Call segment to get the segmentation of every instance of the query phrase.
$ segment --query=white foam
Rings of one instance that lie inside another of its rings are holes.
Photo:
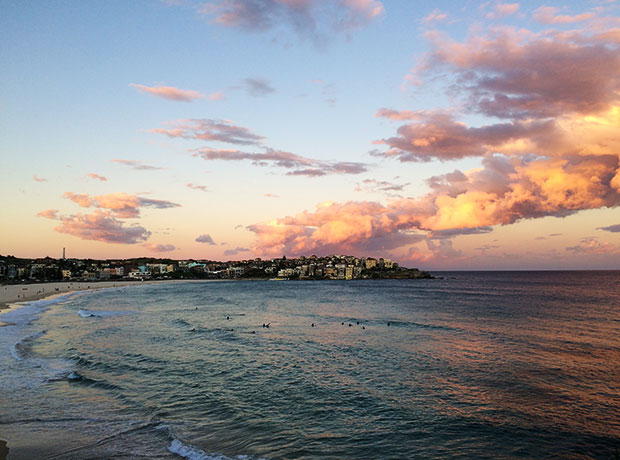
[[[211,453],[207,453],[202,450],[185,444],[175,438],[173,440],[168,448],[169,451],[189,460],[233,460],[228,457],[222,455]]]
[[[22,338],[16,343],[11,347],[11,353],[16,360],[22,361],[26,358],[27,350],[26,348],[29,342],[32,342],[46,333],[47,331],[43,330],[32,334],[31,334]]]
[[[37,318],[36,314],[41,313],[46,307],[69,299],[75,293],[70,293],[49,299],[43,299],[35,301],[13,303],[12,305],[19,307],[0,315],[0,320],[4,322],[11,323],[19,325],[27,323],[32,320]]]
[[[129,311],[93,311],[85,309],[78,310],[78,315],[83,318],[100,317],[98,318],[107,317],[112,317],[132,314],[135,312]]]

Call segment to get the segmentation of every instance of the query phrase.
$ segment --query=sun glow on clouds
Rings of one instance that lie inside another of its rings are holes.
[[[538,33],[499,27],[473,36],[464,42],[457,42],[433,32],[427,34],[433,48],[412,73],[411,80],[422,81],[428,75],[447,71],[452,89],[471,111],[499,121],[480,126],[470,126],[458,120],[455,110],[442,109],[421,111],[380,109],[376,116],[404,123],[398,128],[395,136],[375,141],[388,149],[373,152],[374,156],[396,159],[402,162],[439,160],[446,161],[468,157],[481,157],[483,167],[465,171],[458,171],[429,179],[430,193],[422,197],[395,199],[385,205],[369,202],[330,203],[317,206],[315,210],[248,227],[257,235],[256,251],[265,254],[296,254],[329,252],[397,249],[424,240],[427,248],[409,248],[408,257],[413,260],[439,260],[444,256],[461,257],[446,237],[439,244],[432,241],[437,234],[451,235],[476,233],[475,229],[511,224],[521,220],[552,216],[567,216],[581,210],[618,206],[620,202],[620,39],[615,34],[546,31]],[[569,251],[593,254],[613,249],[592,240],[585,240]],[[493,14],[512,14],[518,10],[518,4],[497,5]]]

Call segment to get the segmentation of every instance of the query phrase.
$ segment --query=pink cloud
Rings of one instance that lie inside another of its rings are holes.
[[[380,118],[387,118],[391,120],[395,120],[399,121],[406,120],[421,120],[425,118],[428,112],[422,111],[412,111],[406,110],[400,111],[384,108],[380,108],[375,115],[375,117]]]
[[[136,218],[140,216],[140,208],[145,207],[150,207],[160,209],[179,207],[182,205],[168,201],[145,198],[124,193],[117,193],[90,197],[88,194],[76,194],[72,192],[65,192],[62,197],[69,199],[82,207],[94,207],[106,209],[114,213],[116,217],[123,218]]]
[[[444,113],[429,113],[423,118],[418,121],[400,126],[397,131],[397,136],[375,141],[375,144],[383,144],[389,147],[387,151],[375,153],[375,155],[397,158],[401,161],[428,161],[434,158],[445,160],[457,159],[472,156],[481,156],[498,151],[521,139],[536,139],[543,134],[547,134],[555,128],[550,121],[530,122],[515,121],[508,123],[501,123],[479,127],[468,127],[463,123],[454,120],[451,116]]]
[[[197,185],[190,183],[189,183],[185,185],[190,189],[199,190],[204,192],[208,192],[209,191],[206,185]]]
[[[499,3],[493,6],[493,11],[486,14],[486,17],[490,19],[497,19],[506,17],[517,13],[520,7],[519,3]]]
[[[42,217],[49,219],[57,219],[57,214],[58,210],[54,209],[47,209],[49,210],[45,210],[38,213],[37,216]]]
[[[270,198],[279,198],[279,195],[278,195],[271,193],[265,193],[264,196]]]
[[[488,115],[501,118],[541,118],[566,115],[571,113],[587,115],[607,110],[617,104],[620,98],[620,58],[618,38],[607,34],[589,35],[581,31],[559,33],[549,32],[534,33],[529,31],[498,27],[484,35],[474,35],[465,42],[456,42],[435,32],[429,34],[433,50],[423,59],[410,76],[412,80],[420,80],[423,76],[433,72],[450,72],[456,94],[464,97],[464,103],[473,110]]]
[[[176,250],[175,246],[171,244],[150,244],[145,243],[145,244],[141,245],[150,251],[158,253],[169,252]]]
[[[578,254],[592,256],[592,255],[597,256],[620,254],[620,248],[612,243],[606,242],[600,242],[595,238],[585,238],[576,245],[571,247],[567,247],[566,250],[573,253]]]
[[[141,92],[153,95],[162,98],[175,101],[190,102],[204,97],[204,95],[196,91],[179,89],[174,87],[164,86],[149,87],[144,85],[131,83],[130,86],[137,88]]]
[[[435,9],[428,15],[422,19],[422,22],[427,23],[440,22],[446,20],[448,17],[448,15],[440,10],[439,9]]]
[[[95,210],[93,214],[79,214],[60,217],[60,225],[54,228],[58,232],[72,235],[85,240],[91,240],[109,243],[134,244],[147,240],[151,233],[143,227],[139,226],[125,226],[123,222],[116,219],[109,211]]]
[[[558,7],[542,6],[534,11],[533,16],[534,20],[542,24],[548,25],[553,24],[568,24],[586,21],[595,17],[596,15],[592,12],[588,12],[575,15],[558,15]]]
[[[87,176],[95,180],[103,181],[107,181],[107,178],[98,174],[94,173],[88,173]]]
[[[33,175],[33,180],[37,182],[47,182],[47,179],[38,177],[37,175]]]

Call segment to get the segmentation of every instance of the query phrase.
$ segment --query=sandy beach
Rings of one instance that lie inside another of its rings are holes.
[[[49,298],[69,292],[91,290],[115,287],[132,286],[143,284],[166,283],[201,282],[218,281],[220,280],[160,280],[154,281],[149,281],[82,281],[62,282],[4,285],[0,285],[0,313],[4,313],[13,306],[18,306],[23,302],[38,300],[45,298]]]
[[[9,308],[12,303],[37,300],[59,294],[75,291],[132,285],[140,284],[143,282],[125,281],[109,281],[99,282],[76,281],[72,282],[63,282],[7,285],[0,285],[0,311]]]

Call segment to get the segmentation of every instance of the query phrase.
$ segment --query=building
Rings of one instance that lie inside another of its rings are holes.
[[[376,267],[377,265],[377,260],[373,258],[367,258],[366,261],[366,269],[371,269]]]

